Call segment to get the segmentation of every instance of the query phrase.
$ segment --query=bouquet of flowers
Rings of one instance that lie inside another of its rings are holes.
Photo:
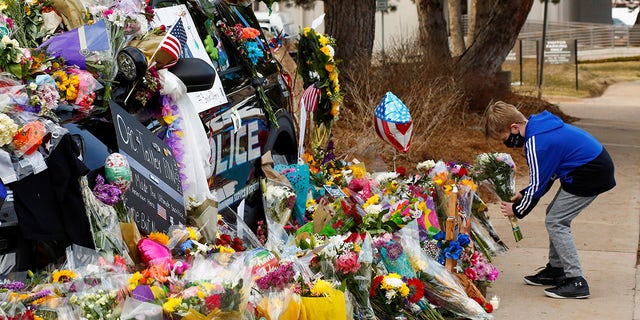
[[[515,193],[515,163],[510,155],[506,153],[482,153],[476,157],[474,167],[474,178],[482,185],[486,187],[496,195],[502,201],[510,202]],[[523,236],[517,221],[516,217],[511,216],[509,218],[514,236],[516,242],[522,240]]]
[[[424,287],[419,279],[415,278],[410,278],[404,277],[396,273],[389,273],[389,274],[376,276],[373,280],[369,294],[374,303],[372,304],[376,310],[378,315],[385,319],[389,319],[401,315],[404,309],[406,304],[417,304],[422,298],[424,294]]]
[[[336,288],[335,283],[319,278],[311,282],[300,281],[300,288],[302,307],[300,319],[347,319],[347,309],[344,292]]]
[[[257,70],[257,63],[259,59],[265,58],[265,53],[260,46],[268,47],[260,36],[260,31],[250,27],[244,27],[240,24],[229,26],[219,19],[216,24],[222,32],[234,45],[243,57],[243,62],[250,71],[253,79],[257,80],[262,77]],[[270,121],[277,125],[277,121],[273,108],[262,84],[262,81],[255,81],[258,94],[263,109]]]
[[[321,90],[321,97],[314,115],[314,120],[318,125],[322,124],[328,129],[331,123],[339,113],[339,108],[342,102],[342,95],[338,78],[339,73],[337,63],[334,58],[335,50],[335,40],[331,37],[327,35],[319,33],[313,29],[308,27],[303,29],[298,44],[298,55],[299,67],[298,72],[302,77],[305,88],[311,85],[314,85]]]
[[[294,190],[289,186],[285,185],[269,180],[267,180],[264,185],[263,196],[265,215],[267,217],[267,221],[273,223],[284,226],[290,219],[296,200],[296,195]]]
[[[417,222],[412,222],[399,231],[401,243],[411,264],[425,288],[425,296],[431,303],[450,311],[459,316],[471,319],[492,319],[491,315],[487,314],[485,310],[475,301],[468,296],[458,278],[450,272],[441,264],[431,258],[422,249],[419,244],[419,232]]]

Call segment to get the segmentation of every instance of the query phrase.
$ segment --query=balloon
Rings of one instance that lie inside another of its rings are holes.
[[[39,121],[33,121],[27,123],[23,126],[15,133],[13,142],[16,149],[20,152],[24,154],[29,155],[36,151],[41,144],[47,132],[43,123]]]
[[[378,106],[374,109],[374,124],[376,132],[380,138],[394,146],[398,150],[406,153],[409,149],[413,125],[412,119],[408,109],[400,99],[391,92],[387,92]]]
[[[112,153],[106,158],[105,165],[105,178],[108,183],[112,183],[116,185],[123,193],[128,189],[131,183],[132,179],[132,175],[130,167],[126,158],[122,154],[116,153]]]
[[[166,261],[170,261],[171,257],[172,257],[171,252],[167,247],[153,240],[146,238],[139,240],[137,245],[141,261],[147,265],[158,264]]]

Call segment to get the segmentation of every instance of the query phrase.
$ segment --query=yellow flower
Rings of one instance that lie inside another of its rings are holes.
[[[449,184],[444,186],[444,191],[446,195],[450,194],[453,188],[453,187],[454,186]]]
[[[138,286],[140,279],[142,279],[142,274],[139,272],[135,272],[137,273],[132,274],[128,280],[129,286],[129,290],[132,291]]]
[[[404,282],[401,287],[400,286],[399,291],[402,297],[406,297],[410,294],[410,290],[406,284]]]
[[[335,69],[329,73],[329,78],[332,82],[337,83],[338,75],[337,71],[336,73],[335,70]]]
[[[330,47],[324,46],[320,48],[320,51],[325,54],[325,55],[330,57],[331,56],[331,52],[329,48]]]
[[[189,234],[189,239],[196,241],[200,238],[198,236],[196,230],[190,227],[187,227],[187,230]]]
[[[161,232],[151,232],[148,237],[151,240],[153,240],[161,244],[166,245],[170,242],[169,236]]]
[[[308,37],[309,35],[309,33],[312,29],[309,27],[305,27],[303,30],[303,32],[304,36]]]
[[[357,244],[354,244],[354,252],[360,252],[361,250],[361,246]]]
[[[29,16],[31,14],[31,10],[30,5],[29,7],[28,5],[24,7],[24,9],[26,16]]]
[[[308,199],[305,205],[305,207],[309,207],[317,205],[316,204],[315,200],[313,198],[309,198],[311,199]]]
[[[368,199],[367,200],[363,206],[365,209],[371,205],[373,205],[378,204],[380,200],[380,196],[377,194],[375,194]]]
[[[161,287],[156,286],[152,286],[151,289],[155,299],[162,299],[165,297],[166,293]]]
[[[200,289],[197,291],[197,295],[199,298],[204,300],[206,298],[206,294]]]
[[[163,305],[163,309],[166,313],[170,314],[174,312],[176,308],[177,307],[182,303],[182,299],[180,298],[169,298]]]
[[[320,35],[318,40],[320,45],[324,47],[325,46],[330,42],[329,38],[328,38],[324,35]]]
[[[66,282],[73,279],[77,277],[77,276],[73,271],[64,269],[66,270],[62,270],[54,271],[52,274],[52,282]]]
[[[461,184],[465,186],[468,186],[471,190],[475,192],[477,190],[477,186],[473,181],[466,179],[464,179],[460,181],[460,185]]]
[[[231,248],[224,246],[220,246],[220,252],[223,253],[233,253],[236,251],[232,248]]]
[[[366,170],[360,166],[350,166],[351,171],[352,169],[352,174],[354,178],[359,179],[357,178],[362,178],[365,176],[366,172]]]
[[[315,296],[325,296],[329,294],[333,288],[333,285],[329,282],[325,280],[319,279],[317,279],[314,283],[312,288],[310,290],[312,295]]]

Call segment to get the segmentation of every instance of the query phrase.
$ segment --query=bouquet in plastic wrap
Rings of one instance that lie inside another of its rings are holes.
[[[374,278],[370,294],[373,301],[372,305],[376,311],[377,315],[384,314],[385,318],[392,317],[401,313],[408,313],[417,316],[421,319],[442,319],[442,315],[437,311],[423,298],[424,294],[424,286],[421,281],[417,278],[417,273],[413,268],[401,244],[398,239],[393,237],[391,233],[386,233],[375,239],[373,243],[377,253],[376,255],[386,270],[388,274],[384,275],[379,275]],[[410,292],[406,291],[405,287],[409,288]]]
[[[100,251],[109,254],[117,255],[123,257],[131,266],[133,263],[129,255],[129,250],[127,245],[123,239],[117,212],[113,206],[121,200],[119,198],[122,193],[118,187],[104,183],[102,176],[98,176],[95,193],[89,187],[88,182],[86,177],[80,177],[80,184],[86,211],[89,219],[95,247]]]
[[[505,253],[508,249],[507,245],[501,240],[489,218],[487,211],[487,207],[483,200],[475,193],[472,204],[471,228],[470,232],[477,248],[481,250],[490,261],[491,257],[500,255]]]
[[[511,198],[515,195],[515,164],[510,154],[504,153],[482,153],[476,157],[474,167],[474,177],[480,184],[486,187],[496,195],[501,200],[507,202],[512,202]],[[509,218],[514,236],[516,242],[522,240],[523,236],[516,217],[510,216]]]
[[[419,244],[419,230],[416,222],[412,222],[399,231],[402,246],[409,260],[425,288],[425,295],[430,302],[451,312],[459,316],[471,319],[493,319],[477,302],[469,297],[460,283],[457,277],[447,270],[444,266],[428,256],[421,248]]]
[[[294,263],[290,261],[286,262],[281,261],[280,264],[271,268],[260,276],[255,281],[257,289],[259,289],[261,298],[256,307],[259,313],[269,319],[299,319],[301,310],[301,298],[299,294],[294,291],[296,275],[296,271],[294,268]]]
[[[324,247],[317,255],[312,262],[312,267],[318,268],[327,279],[334,279],[346,286],[348,293],[352,298],[354,310],[354,318],[359,319],[374,319],[375,315],[370,303],[368,292],[371,284],[371,279],[373,256],[372,242],[371,237],[367,234],[363,235],[354,233],[347,236],[343,235],[339,235],[329,238]]]
[[[182,317],[179,319],[200,319],[196,316],[204,316],[208,319],[242,319],[247,307],[249,296],[249,288],[251,281],[251,269],[245,266],[245,253],[217,253],[208,258],[197,256],[192,262],[190,267],[183,278],[185,290],[168,298],[163,306],[165,313]]]

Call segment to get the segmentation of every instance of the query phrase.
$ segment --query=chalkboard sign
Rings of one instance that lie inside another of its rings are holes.
[[[175,158],[167,145],[116,103],[111,100],[110,104],[119,150],[128,160],[132,173],[132,183],[125,195],[125,205],[136,213],[134,217],[140,230],[146,233],[157,231],[167,232],[171,225],[186,224],[185,211],[180,178]]]

